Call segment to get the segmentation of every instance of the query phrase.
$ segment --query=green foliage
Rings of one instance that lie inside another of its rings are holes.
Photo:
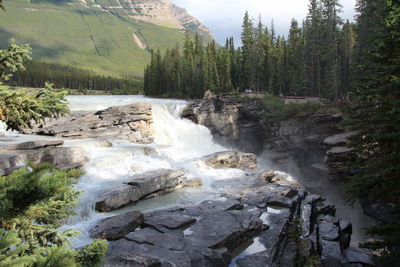
[[[52,81],[55,88],[65,88],[77,90],[83,93],[90,93],[91,90],[102,91],[99,93],[108,94],[143,94],[143,82],[142,78],[119,78],[107,76],[101,76],[94,73],[94,72],[72,67],[36,61],[30,61],[25,64],[25,70],[16,72],[8,83],[11,86],[24,86],[36,88],[39,88],[48,81]]]
[[[291,118],[311,115],[316,113],[321,108],[321,104],[317,102],[293,103],[285,104],[285,99],[266,94],[262,100],[262,104],[265,110],[264,115],[264,121],[268,124],[278,122],[282,120]]]
[[[10,90],[8,86],[3,85],[2,82],[9,80],[16,71],[25,69],[23,65],[25,60],[30,59],[31,50],[28,44],[18,45],[12,42],[7,50],[0,50],[0,119],[6,123],[8,128],[17,130],[23,127],[29,127],[32,121],[38,122],[46,118],[57,117],[68,112],[68,104],[65,99],[67,91],[56,91],[52,89],[52,84],[46,83],[44,89],[37,90],[30,92],[27,90]]]
[[[174,47],[176,43],[182,43],[184,34],[178,30],[136,20],[129,17],[119,8],[109,13],[91,5],[85,7],[78,1],[36,1],[14,0],[5,2],[7,12],[0,12],[0,47],[6,47],[11,37],[16,39],[18,43],[31,43],[34,60],[66,66],[77,67],[82,70],[91,71],[100,76],[110,76],[116,78],[142,76],[143,68],[149,61],[151,56],[148,50],[140,48],[135,41],[134,34],[151,49],[157,47],[163,52],[168,48]],[[103,1],[103,5],[109,6],[108,1]]]
[[[94,241],[91,245],[80,250],[72,250],[68,248],[69,238],[75,234],[70,231],[61,231],[57,229],[66,218],[75,213],[73,209],[76,205],[79,192],[72,186],[78,177],[82,175],[81,171],[75,169],[66,171],[58,170],[47,164],[32,166],[27,169],[19,169],[8,176],[0,178],[0,263],[1,267],[9,266],[50,267],[60,266],[64,267],[83,266],[99,266],[106,252],[106,241]]]
[[[90,245],[80,249],[75,257],[82,265],[82,267],[100,267],[103,261],[104,255],[106,254],[107,250],[107,244],[105,240],[94,240]]]
[[[0,50],[0,82],[8,81],[12,77],[12,73],[16,72],[16,71],[25,69],[23,65],[24,61],[30,59],[31,49],[28,44],[21,45],[17,45],[14,41],[12,41],[7,50]]]
[[[350,169],[357,171],[355,175],[351,176],[348,184],[347,191],[350,200],[354,201],[360,198],[371,203],[388,203],[393,204],[397,218],[394,222],[377,224],[367,232],[383,237],[381,241],[369,243],[369,247],[379,251],[382,256],[381,260],[385,262],[385,266],[395,266],[398,262],[400,238],[400,168],[399,164],[400,158],[399,144],[400,140],[400,31],[399,11],[400,5],[397,1],[386,0],[384,7],[384,31],[374,37],[375,46],[368,48],[373,49],[365,53],[370,55],[364,59],[363,71],[365,75],[357,89],[358,100],[351,113],[351,124],[357,133],[351,140],[351,144],[357,156],[356,160],[351,164]],[[373,1],[362,1],[367,5],[363,7],[362,12],[366,12],[377,3]],[[383,25],[377,24],[377,29],[372,30],[380,31]],[[367,14],[361,14],[361,18]]]
[[[57,117],[68,113],[68,104],[65,98],[67,91],[56,91],[52,89],[52,84],[46,83],[44,88],[32,91],[24,89],[18,90],[12,90],[8,87],[0,84],[0,120],[2,120],[6,123],[8,128],[17,130],[23,127],[29,127],[32,121],[38,122],[48,118]]]
[[[297,20],[292,20],[288,38],[281,36],[276,36],[273,23],[269,29],[262,22],[260,18],[256,25],[246,11],[243,21],[241,39],[243,46],[235,50],[233,38],[228,38],[224,47],[218,47],[212,42],[203,49],[194,49],[202,41],[185,39],[183,50],[175,49],[167,51],[163,57],[160,52],[153,51],[151,62],[145,70],[144,90],[146,95],[155,96],[168,96],[188,98],[201,97],[205,91],[209,90],[215,93],[229,93],[248,90],[276,95],[311,96],[327,98],[333,100],[347,100],[350,94],[351,80],[351,69],[353,62],[353,51],[355,39],[354,25],[348,22],[342,26],[342,22],[339,16],[340,6],[337,0],[311,0],[309,13],[301,28]]]

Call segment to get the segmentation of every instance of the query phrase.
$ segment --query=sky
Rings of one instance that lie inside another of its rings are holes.
[[[281,35],[287,35],[291,19],[294,18],[301,22],[306,16],[308,9],[309,0],[172,0],[175,4],[188,10],[190,14],[194,16],[210,29],[219,44],[224,44],[226,37],[234,36],[236,43],[240,43],[240,39],[241,27],[245,11],[248,10],[251,17],[258,21],[259,14],[261,15],[262,21],[269,26],[273,18],[276,32]],[[339,0],[342,6],[342,11],[341,18],[346,19],[353,20],[355,13],[354,9],[356,0]]]

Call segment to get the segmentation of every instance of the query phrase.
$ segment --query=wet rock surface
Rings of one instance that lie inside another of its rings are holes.
[[[262,151],[266,135],[264,124],[262,122],[261,102],[258,98],[251,101],[243,101],[239,99],[235,99],[226,95],[219,95],[215,96],[209,96],[201,100],[195,101],[187,106],[182,113],[182,117],[189,119],[201,125],[208,127],[219,141],[227,145],[237,147],[243,151],[257,153]]]
[[[153,266],[152,264],[157,264],[177,266],[227,266],[231,259],[230,250],[240,246],[243,241],[251,238],[268,227],[258,217],[246,210],[234,200],[215,201],[206,201],[196,205],[186,207],[155,211],[145,214],[142,229],[131,232],[119,240],[110,242],[105,266],[139,266],[140,260],[144,259],[144,266]],[[208,209],[215,206],[216,210]],[[124,263],[128,265],[118,265]]]
[[[69,138],[82,138],[113,137],[128,140],[132,142],[145,144],[153,142],[152,111],[151,104],[145,103],[137,103],[129,105],[112,107],[96,112],[73,112],[69,115],[56,119],[48,119],[42,124],[35,124],[32,129],[23,129],[24,133],[44,135]]]
[[[249,153],[245,153],[234,151],[227,151],[225,152],[218,152],[204,157],[204,162],[208,165],[214,168],[229,168],[250,169],[255,169],[257,166],[257,157],[253,154]]]
[[[104,219],[99,222],[94,228],[90,230],[90,237],[94,238],[98,238],[110,240],[115,240],[123,237],[134,230],[142,224],[144,220],[142,212],[137,211],[132,211],[120,215]]]
[[[105,193],[96,200],[95,209],[98,211],[111,211],[135,202],[143,198],[164,194],[184,185],[184,173],[178,170],[176,171],[163,169],[129,177],[127,181],[118,188]]]
[[[10,145],[6,145],[0,146],[0,175],[8,175],[14,170],[26,167],[28,162],[36,164],[45,163],[50,163],[59,169],[69,169],[81,167],[88,161],[84,149],[72,147],[60,147],[64,144],[62,140],[53,140],[51,141],[38,141],[22,142]]]
[[[252,174],[256,183],[252,186],[218,200],[207,200],[198,204],[153,211],[145,213],[140,227],[109,243],[105,266],[227,266],[234,261],[237,266],[295,266],[299,260],[304,262],[311,257],[319,259],[323,266],[346,266],[350,263],[360,262],[366,264],[368,257],[365,251],[348,249],[352,225],[335,217],[335,207],[325,202],[321,196],[309,194],[296,184],[290,184],[282,173],[281,179],[260,179],[260,172],[266,174],[268,170],[261,170]],[[251,250],[251,243],[257,242],[258,247],[256,251]],[[119,221],[114,218],[109,221]],[[114,229],[111,224],[107,227]]]

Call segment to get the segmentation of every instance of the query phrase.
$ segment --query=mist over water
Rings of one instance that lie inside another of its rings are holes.
[[[147,211],[201,202],[206,199],[219,199],[225,191],[226,187],[222,181],[245,176],[245,172],[237,169],[214,169],[204,164],[201,159],[205,155],[229,149],[215,143],[209,129],[185,119],[181,119],[179,115],[188,102],[180,100],[146,98],[141,96],[69,96],[68,100],[72,111],[83,110],[100,110],[112,106],[143,102],[152,103],[152,108],[155,136],[155,143],[147,145],[133,144],[127,141],[108,139],[65,140],[65,146],[78,146],[84,148],[90,160],[84,167],[85,175],[81,177],[76,187],[84,192],[80,198],[77,210],[78,215],[69,219],[64,229],[72,228],[83,233],[74,240],[74,246],[78,247],[89,243],[88,232],[100,219],[131,210]],[[199,188],[184,188],[160,197],[140,201],[138,204],[124,208],[114,212],[102,213],[95,212],[94,207],[95,200],[103,193],[118,187],[131,176],[158,169],[164,169],[183,170],[188,178],[202,178],[203,186]],[[157,155],[145,155],[145,147],[152,147],[157,151]],[[241,186],[240,180],[234,180],[230,187]],[[112,147],[104,147],[105,141],[112,143]]]
[[[352,223],[353,227],[352,242],[365,242],[368,238],[365,234],[365,229],[373,224],[374,224],[374,219],[365,215],[359,203],[351,205],[345,201],[345,184],[342,182],[337,180],[333,180],[327,172],[323,171],[318,171],[314,169],[309,165],[302,166],[291,157],[278,163],[271,160],[276,152],[265,150],[258,158],[258,164],[260,168],[272,169],[282,171],[289,174],[293,177],[311,193],[319,195],[326,199],[326,204],[334,204],[336,207],[336,214],[339,218]]]
[[[217,144],[214,140],[209,129],[185,119],[180,118],[180,113],[188,102],[181,100],[148,98],[141,96],[68,96],[71,111],[83,110],[92,111],[105,109],[111,106],[125,105],[133,103],[146,102],[152,104],[155,139],[153,144],[146,145],[134,144],[127,141],[106,138],[71,140],[65,140],[65,146],[81,147],[86,151],[89,161],[84,167],[85,175],[79,179],[76,188],[83,192],[79,199],[79,205],[76,210],[77,215],[68,219],[62,229],[73,229],[82,233],[73,240],[73,246],[78,247],[88,244],[91,240],[88,235],[88,231],[101,219],[132,210],[148,211],[182,205],[197,203],[207,199],[221,199],[226,192],[233,188],[250,186],[251,181],[244,171],[237,169],[215,169],[205,165],[201,159],[205,155],[230,149]],[[201,178],[204,186],[197,188],[184,188],[168,194],[155,198],[143,200],[136,204],[113,212],[99,213],[94,210],[95,200],[105,192],[121,186],[123,182],[135,175],[158,169],[164,169],[183,170],[188,178]],[[353,222],[353,241],[365,241],[362,228],[369,225],[371,220],[363,215],[359,206],[353,209],[342,200],[341,195],[342,189],[338,182],[332,182],[326,177],[317,177],[306,174],[294,161],[281,165],[273,164],[269,159],[271,151],[267,151],[258,157],[259,167],[287,172],[313,193],[320,194],[337,207],[337,214],[344,219]],[[51,137],[20,135],[17,140],[26,140],[51,139]],[[16,132],[5,132],[5,125],[0,123],[0,133],[4,133],[8,136],[16,136]],[[145,147],[152,147],[158,152],[154,155],[146,155]]]

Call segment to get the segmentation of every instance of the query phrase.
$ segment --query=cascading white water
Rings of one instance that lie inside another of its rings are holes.
[[[7,130],[7,126],[4,122],[0,120],[0,136],[5,136],[10,137],[18,135],[18,132],[10,130]]]
[[[215,143],[210,132],[206,127],[195,124],[188,120],[180,118],[180,114],[187,102],[180,100],[151,99],[139,96],[69,96],[70,110],[98,110],[117,105],[124,105],[137,102],[148,102],[152,104],[152,109],[155,134],[155,143],[150,145],[140,145],[118,140],[106,140],[112,143],[112,147],[103,147],[107,144],[104,139],[76,140],[66,140],[65,146],[78,146],[85,149],[90,160],[85,167],[85,175],[81,177],[76,187],[84,192],[80,198],[77,210],[78,215],[69,219],[67,223],[63,228],[71,228],[83,233],[74,240],[74,246],[78,247],[87,244],[90,240],[87,233],[90,228],[100,219],[133,209],[145,211],[198,202],[205,199],[218,198],[226,186],[221,180],[242,177],[246,174],[240,169],[214,169],[205,165],[200,159],[201,157],[215,152],[229,150]],[[94,211],[95,199],[104,192],[121,185],[122,181],[133,175],[162,168],[167,169],[180,169],[184,170],[188,178],[201,177],[204,185],[200,188],[191,188],[181,189],[174,192],[157,198],[141,201],[137,204],[114,212],[100,213]],[[157,155],[147,156],[144,152],[145,146],[150,146],[156,149]],[[238,185],[241,181],[235,181],[231,186]]]

